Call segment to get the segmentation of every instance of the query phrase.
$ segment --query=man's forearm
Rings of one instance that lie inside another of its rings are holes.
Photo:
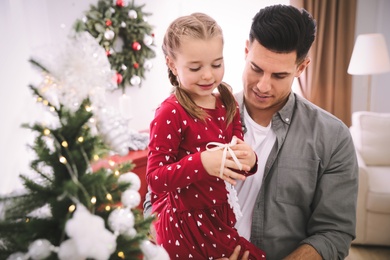
[[[294,251],[286,257],[285,256],[284,260],[318,260],[322,260],[322,259],[321,255],[317,252],[315,248],[308,244],[304,244],[300,246]]]

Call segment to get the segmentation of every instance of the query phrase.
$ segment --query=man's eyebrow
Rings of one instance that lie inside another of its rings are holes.
[[[292,74],[288,72],[275,72],[271,74],[274,74],[272,75],[282,76],[286,76]],[[256,63],[251,62],[252,66],[253,66],[257,69],[261,71],[262,71],[264,70],[255,64]]]

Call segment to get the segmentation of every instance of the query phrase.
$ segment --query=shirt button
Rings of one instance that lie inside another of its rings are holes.
[[[285,121],[288,122],[289,122],[289,118],[286,118]]]

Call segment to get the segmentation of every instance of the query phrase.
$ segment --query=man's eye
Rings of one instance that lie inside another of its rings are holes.
[[[262,70],[257,67],[253,66],[251,66],[251,69],[256,72],[259,73],[264,72]]]
[[[283,75],[275,75],[273,76],[277,79],[283,79],[287,76]]]

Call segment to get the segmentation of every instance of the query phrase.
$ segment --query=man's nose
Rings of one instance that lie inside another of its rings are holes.
[[[265,75],[261,75],[263,76],[259,77],[258,82],[256,85],[256,86],[260,92],[264,93],[270,90],[271,88],[271,80],[270,76]]]

